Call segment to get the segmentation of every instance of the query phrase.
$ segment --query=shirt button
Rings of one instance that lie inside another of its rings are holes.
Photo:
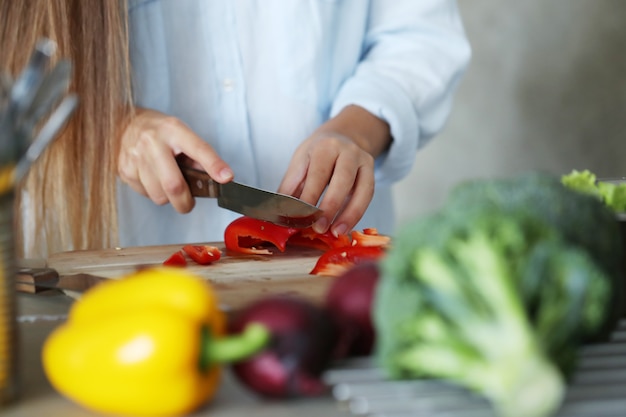
[[[233,91],[235,87],[235,83],[233,79],[229,78],[225,78],[224,80],[223,78],[222,84],[224,91],[228,92]]]

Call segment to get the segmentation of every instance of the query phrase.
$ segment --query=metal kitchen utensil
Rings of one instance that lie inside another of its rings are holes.
[[[56,43],[48,39],[42,39],[36,46],[25,69],[13,81],[12,77],[4,73],[0,74],[0,405],[15,400],[19,395],[18,372],[18,339],[16,323],[16,300],[15,296],[16,264],[14,229],[14,217],[16,184],[59,131],[76,106],[76,97],[69,97],[64,100],[42,127],[34,140],[35,129],[58,102],[63,91],[68,87],[63,63],[47,75],[50,59],[56,49]]]
[[[39,122],[53,110],[67,91],[71,80],[71,73],[72,69],[70,61],[65,60],[61,60],[45,75],[28,108],[24,110],[17,125],[18,147],[18,155],[23,154],[30,144],[36,127]]]
[[[11,89],[6,117],[13,120],[14,125],[18,121],[31,104],[43,79],[44,75],[49,63],[50,59],[56,50],[56,43],[49,39],[42,39],[37,44],[32,54],[26,67],[15,81]]]
[[[18,114],[24,112],[30,105],[42,80],[50,60],[56,49],[56,43],[49,39],[42,39],[37,44],[32,54],[26,67],[20,75],[15,81],[11,94],[11,105]]]
[[[183,165],[179,165],[182,173],[188,185],[193,196],[200,197],[217,198],[219,206],[250,217],[289,227],[302,228],[310,226],[321,216],[322,212],[318,208],[292,196],[267,191],[245,185],[232,181],[225,184],[221,184],[215,181],[205,172]]]
[[[43,79],[42,82],[33,99],[30,106],[25,113],[25,119],[31,124],[35,122],[52,110],[54,104],[58,103],[61,98],[68,88],[71,80],[72,66],[70,61],[66,60],[60,60]]]
[[[6,107],[0,114],[0,164],[6,164],[21,156],[21,149],[25,149],[27,145],[22,143],[29,139],[18,133],[18,128],[26,111],[30,106],[41,84],[51,58],[56,50],[56,43],[50,39],[44,38],[38,42],[25,69],[21,72],[12,85],[8,94]]]
[[[74,95],[68,95],[54,111],[42,128],[18,163],[15,169],[14,179],[15,183],[19,183],[30,167],[39,157],[49,144],[57,135],[75,109],[78,103],[78,98]]]
[[[487,401],[463,387],[435,379],[412,379],[396,380],[387,378],[387,374],[379,367],[374,357],[350,359],[339,363],[323,373],[324,382],[331,388],[333,396],[351,416],[384,417],[496,417],[496,413]],[[561,408],[556,412],[555,417],[622,417],[626,408],[626,319],[621,320],[613,331],[609,341],[582,346],[579,350],[577,367],[568,383]]]

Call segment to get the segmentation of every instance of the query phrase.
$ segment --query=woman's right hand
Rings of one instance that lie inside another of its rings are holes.
[[[135,191],[151,199],[155,204],[162,205],[169,202],[179,213],[187,213],[194,207],[194,201],[180,171],[176,158],[183,154],[193,160],[188,163],[197,168],[204,170],[216,181],[224,184],[233,178],[233,171],[226,162],[222,160],[213,148],[177,118],[149,109],[137,109],[136,113],[122,134],[120,151],[118,159],[118,176]]]

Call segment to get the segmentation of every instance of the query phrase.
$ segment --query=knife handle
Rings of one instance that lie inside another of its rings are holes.
[[[220,184],[215,181],[205,172],[180,164],[179,166],[184,178],[190,189],[192,196],[201,197],[218,198],[220,195]]]
[[[31,293],[38,293],[42,291],[49,290],[58,282],[59,276],[57,272],[53,269],[43,267],[45,268],[21,268],[17,270],[16,285],[16,289],[18,292]]]

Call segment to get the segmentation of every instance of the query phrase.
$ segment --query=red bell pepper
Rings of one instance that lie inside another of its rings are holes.
[[[309,274],[337,277],[355,265],[368,261],[375,261],[381,258],[385,253],[385,249],[380,246],[352,246],[348,247],[341,247],[331,249],[322,254]]]
[[[311,228],[300,229],[281,226],[244,216],[230,222],[225,231],[225,246],[229,251],[243,253],[268,255],[272,253],[267,246],[272,245],[283,253],[287,245],[311,247],[324,251],[313,269],[310,273],[316,275],[337,276],[347,269],[356,264],[371,260],[376,260],[383,256],[391,240],[390,236],[380,235],[376,228],[365,228],[363,232],[353,231],[348,235],[334,236],[330,231],[320,234],[316,232]]]
[[[351,242],[350,237],[347,235],[334,236],[330,231],[320,234],[314,231],[312,227],[307,227],[309,228],[302,229],[297,233],[290,237],[287,243],[288,245],[309,247],[325,251],[333,248],[350,246]]]
[[[388,236],[379,234],[376,228],[366,228],[361,232],[354,230],[351,232],[352,244],[354,246],[363,246],[374,247],[372,246],[387,247],[390,243],[392,239]]]
[[[183,267],[187,265],[187,261],[185,257],[185,255],[181,249],[173,254],[167,259],[163,262],[163,265],[168,266],[172,266]]]
[[[300,229],[281,226],[272,223],[244,216],[234,220],[226,227],[224,235],[224,241],[226,248],[230,251],[248,254],[266,254],[268,255],[272,253],[267,247],[269,243],[284,253],[288,239],[299,231]]]
[[[207,265],[213,263],[221,258],[221,250],[215,246],[205,245],[193,245],[189,244],[184,246],[183,246],[182,250],[194,261],[198,264],[203,265]]]

